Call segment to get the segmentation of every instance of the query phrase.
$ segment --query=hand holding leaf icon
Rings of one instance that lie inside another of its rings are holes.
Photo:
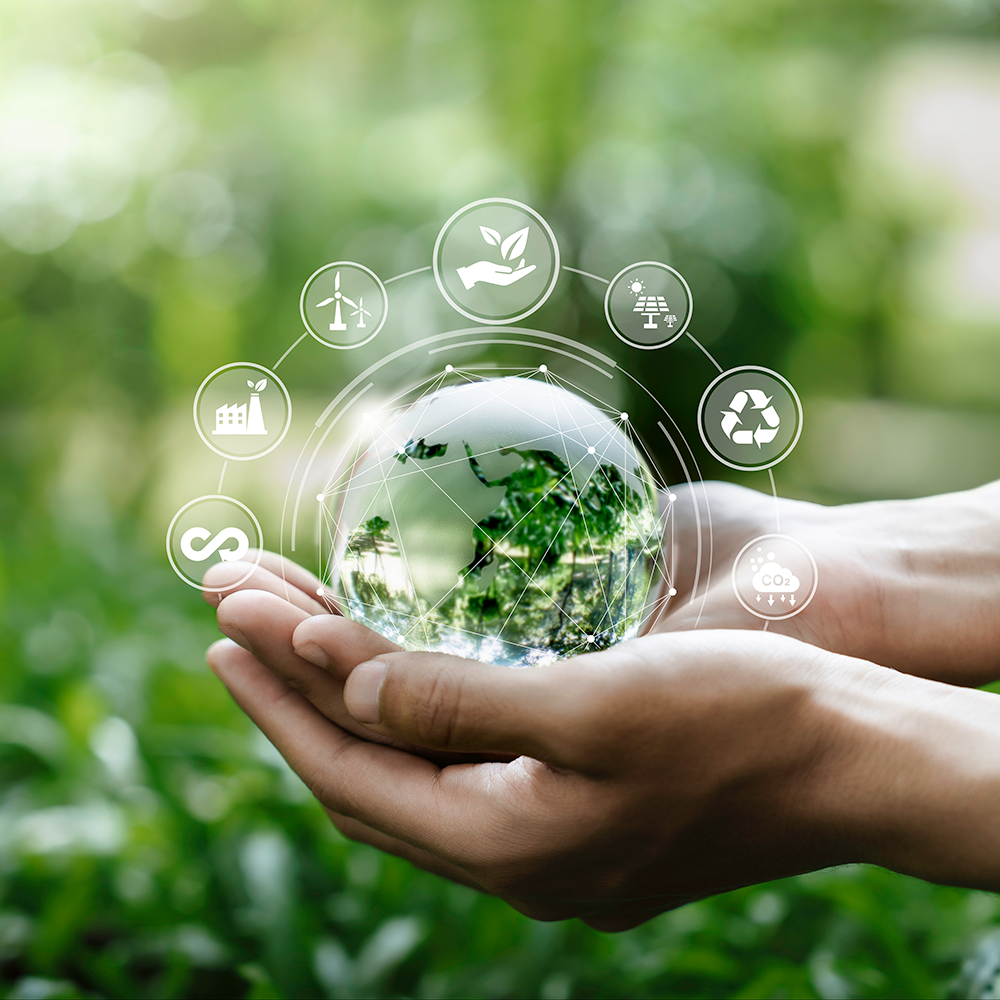
[[[467,291],[481,281],[492,285],[505,286],[510,285],[536,270],[536,265],[525,266],[525,260],[521,256],[525,249],[530,227],[525,227],[503,239],[497,230],[481,225],[479,228],[486,243],[492,246],[500,246],[503,260],[521,259],[516,269],[490,261],[482,260],[467,266],[457,268],[457,272]]]

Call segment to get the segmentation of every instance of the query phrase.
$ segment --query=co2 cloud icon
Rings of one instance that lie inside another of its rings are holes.
[[[801,584],[799,578],[788,569],[773,561],[765,561],[752,578],[752,587],[761,594],[792,594],[798,591]]]
[[[756,617],[768,620],[783,620],[800,613],[811,602],[817,587],[817,570],[815,561],[806,547],[797,539],[778,533],[758,537],[746,544],[733,562],[732,581],[735,595],[742,606]]]

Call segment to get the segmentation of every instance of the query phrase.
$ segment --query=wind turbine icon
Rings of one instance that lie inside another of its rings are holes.
[[[358,330],[366,327],[364,320],[365,316],[371,317],[371,313],[363,308],[363,296],[356,303],[340,291],[341,281],[341,273],[338,269],[335,276],[335,289],[334,296],[325,299],[316,305],[316,309],[336,302],[334,320],[329,326],[330,331],[344,331],[348,329],[347,324],[343,322],[341,308],[341,300],[355,310],[350,315],[359,317],[357,325]]]

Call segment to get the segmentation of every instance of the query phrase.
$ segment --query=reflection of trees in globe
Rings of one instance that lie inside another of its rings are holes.
[[[439,379],[421,398],[377,429],[370,419],[367,442],[359,440],[351,470],[325,492],[335,500],[336,517],[327,516],[327,580],[346,613],[410,648],[439,649],[507,665],[539,663],[564,654],[602,648],[636,634],[652,603],[651,585],[659,574],[662,530],[652,476],[619,418],[550,381],[526,378],[466,379],[464,384],[442,387]]]

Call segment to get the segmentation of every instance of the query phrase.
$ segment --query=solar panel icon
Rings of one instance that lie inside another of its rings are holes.
[[[678,321],[676,315],[671,315],[664,297],[659,295],[650,295],[646,296],[639,296],[632,311],[645,316],[646,322],[642,328],[647,329],[658,329],[657,317],[663,316],[669,329]]]

